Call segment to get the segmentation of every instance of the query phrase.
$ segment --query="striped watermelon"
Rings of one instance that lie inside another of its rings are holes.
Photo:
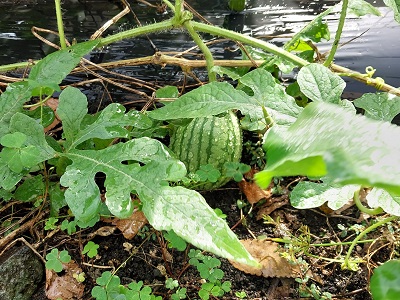
[[[216,116],[198,118],[194,118],[190,123],[184,126],[178,126],[171,135],[170,148],[176,155],[178,159],[185,163],[188,171],[194,173],[199,169],[200,165],[204,165],[211,164],[224,175],[224,166],[225,162],[239,162],[241,157],[242,147],[242,135],[237,116],[231,111],[228,113]],[[208,182],[195,187],[196,189],[203,190],[211,190],[219,187],[227,183],[232,178],[222,177],[215,183]]]

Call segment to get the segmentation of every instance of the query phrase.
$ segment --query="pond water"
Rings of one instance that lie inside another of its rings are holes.
[[[227,0],[210,1],[198,0],[186,2],[213,24],[243,32],[256,37],[269,36],[271,41],[280,45],[286,40],[279,36],[291,36],[300,29],[317,14],[339,1],[327,0],[323,1],[291,0],[280,1],[274,0],[247,0],[247,10],[239,14],[233,14],[227,8]],[[368,1],[379,8],[382,13],[381,17],[369,16],[361,18],[348,18],[341,42],[353,40],[339,49],[336,58],[336,63],[354,70],[364,72],[366,66],[372,65],[377,71],[376,76],[383,77],[388,84],[400,86],[399,64],[400,32],[400,25],[394,21],[393,14],[381,1]],[[54,1],[25,0],[23,5],[21,0],[12,0],[0,2],[0,65],[41,58],[53,50],[33,36],[31,32],[32,26],[56,30],[56,22],[54,8]],[[64,21],[67,37],[79,41],[86,40],[93,33],[122,9],[118,1],[96,0],[65,0],[63,4]],[[155,52],[146,38],[141,37],[115,43],[102,50],[102,61],[112,61],[151,55]],[[172,33],[167,32],[149,36],[156,47],[162,51],[182,51],[193,45],[189,36],[182,31],[176,31]],[[154,9],[135,1],[131,1],[132,8],[140,21],[144,24],[164,19],[165,15],[157,14]],[[113,33],[136,26],[133,16],[127,15],[105,33]],[[165,79],[166,74],[143,68],[139,70],[132,69],[130,75],[142,77],[155,76]],[[224,44],[211,48],[216,58],[232,58],[232,53],[224,49]],[[346,91],[355,92],[374,91],[360,83],[350,80]],[[329,17],[329,24],[332,29],[332,38],[337,24],[337,15]],[[331,42],[319,44],[321,52],[328,50]],[[55,41],[55,36],[46,33],[42,35]],[[154,4],[160,1],[149,1]]]

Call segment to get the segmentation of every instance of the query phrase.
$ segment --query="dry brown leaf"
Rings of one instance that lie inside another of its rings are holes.
[[[84,292],[84,284],[78,281],[74,278],[74,274],[76,276],[82,273],[82,269],[79,267],[75,261],[71,261],[68,263],[63,263],[63,269],[64,271],[60,277],[55,271],[46,269],[46,280],[45,291],[47,298],[52,300],[55,299],[71,300],[74,299],[82,299]]]
[[[147,218],[145,216],[142,211],[137,210],[127,219],[115,219],[112,224],[116,225],[117,228],[122,232],[124,237],[129,240],[129,239],[133,239],[143,226],[147,224],[148,222]]]
[[[268,277],[282,277],[291,278],[298,277],[300,273],[300,270],[298,266],[290,264],[286,259],[280,256],[279,251],[279,245],[278,243],[266,240],[240,240],[249,253],[261,264],[261,268],[252,267],[250,266],[233,261],[229,261],[234,267],[246,273],[259,276]]]
[[[43,104],[49,107],[53,110],[55,114],[55,118],[53,122],[48,126],[45,129],[44,127],[44,132],[47,132],[51,130],[57,126],[59,123],[60,125],[60,120],[56,112],[58,106],[59,100],[58,98],[50,98]],[[39,107],[32,107],[31,110],[40,109]]]
[[[258,220],[262,219],[264,215],[270,215],[272,212],[285,205],[289,202],[289,199],[287,195],[283,195],[279,197],[274,197],[268,198],[266,202],[260,206],[260,208],[257,214],[257,220]]]
[[[245,195],[250,204],[254,204],[265,198],[270,198],[272,194],[270,189],[264,190],[259,187],[255,182],[250,182],[243,180],[239,183],[239,187],[240,189]]]
[[[116,228],[117,227],[111,226],[104,226],[102,227],[101,227],[94,232],[89,234],[88,237],[88,239],[91,239],[96,236],[101,236],[105,237],[110,235],[113,234]]]

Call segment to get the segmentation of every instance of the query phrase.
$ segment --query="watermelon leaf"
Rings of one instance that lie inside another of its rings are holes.
[[[19,82],[10,84],[4,93],[0,97],[0,101],[3,105],[0,105],[0,137],[8,132],[8,125],[11,118],[16,112],[22,112],[22,105],[29,100],[34,93],[36,96],[41,88],[49,87],[51,89],[45,89],[48,93],[59,89],[58,85],[71,71],[79,62],[82,56],[86,54],[94,48],[98,43],[98,41],[89,41],[87,42],[78,44],[62,50],[57,51],[47,56],[32,67],[27,81]]]
[[[346,85],[344,81],[341,77],[334,73],[324,66],[316,63],[312,63],[302,68],[299,72],[297,80],[299,86],[302,93],[313,101],[319,101],[340,104],[341,96]]]
[[[382,265],[376,268],[373,275],[371,279],[370,287],[373,298],[374,299],[397,300],[400,293],[400,276],[398,275],[400,272],[400,260],[389,260]]]
[[[389,7],[393,10],[394,14],[394,18],[399,24],[400,22],[400,0],[384,0],[385,5]]]
[[[367,93],[363,95],[357,99],[353,102],[356,107],[364,109],[365,111],[364,115],[376,120],[386,121],[391,122],[396,115],[400,113],[400,97],[384,92],[378,93]]]
[[[188,93],[180,97],[175,101],[159,109],[149,112],[149,116],[158,120],[169,120],[174,119],[203,117],[220,114],[229,110],[238,109],[245,115],[249,115],[252,120],[259,120],[264,118],[263,107],[265,107],[268,113],[277,124],[290,124],[294,122],[297,116],[302,110],[291,96],[287,95],[283,87],[277,83],[270,73],[262,69],[257,69],[243,76],[240,80],[241,84],[251,89],[253,95],[248,95],[243,91],[233,88],[228,82],[215,82],[207,84]]]
[[[63,122],[64,133],[66,138],[65,147],[67,150],[75,148],[80,144],[92,138],[107,139],[121,137],[127,138],[129,134],[128,130],[124,126],[132,125],[135,121],[134,112],[125,114],[125,109],[121,104],[113,103],[104,108],[94,121],[86,126],[82,124],[87,112],[87,101],[86,97],[79,89],[72,87],[67,87],[60,95],[60,101],[57,109],[57,113]]]
[[[374,16],[379,16],[381,15],[380,11],[371,4],[363,0],[353,0],[348,2],[348,10],[349,12],[354,14],[359,17],[369,14],[376,15]]]
[[[224,221],[217,216],[199,193],[180,187],[169,187],[167,181],[176,181],[183,178],[187,171],[182,162],[172,158],[163,144],[153,139],[145,138],[140,138],[114,145],[102,150],[72,150],[64,155],[72,161],[60,181],[63,186],[68,187],[65,193],[66,201],[77,219],[84,224],[91,224],[99,219],[99,214],[101,206],[100,192],[95,180],[96,173],[101,172],[107,175],[104,185],[106,190],[105,203],[112,214],[120,218],[130,217],[134,207],[130,194],[133,192],[137,193],[143,204],[143,211],[154,228],[158,230],[172,230],[188,242],[196,246],[222,256],[250,264],[256,264]],[[124,160],[132,163],[123,164]],[[143,166],[134,162],[140,162]]]
[[[383,210],[393,215],[400,216],[400,197],[398,196],[393,196],[386,191],[382,189],[378,188],[374,188],[367,194],[366,198],[368,205],[373,208],[381,207]]]
[[[303,181],[297,184],[290,194],[290,199],[291,203],[295,208],[304,209],[318,207],[322,205],[327,201],[327,206],[333,210],[337,210],[346,204],[353,196],[355,191],[360,189],[360,185],[349,185],[341,186],[333,183],[326,179],[323,183],[318,183],[307,181]]]
[[[288,128],[281,126],[273,126],[267,133],[264,146],[267,152],[268,162],[267,168],[256,175],[256,179],[261,186],[266,187],[274,176],[302,175],[319,178],[326,175],[334,182],[342,185],[353,184],[383,188],[396,197],[400,194],[400,146],[398,142],[400,138],[400,128],[387,122],[381,122],[369,119],[363,116],[356,115],[339,106],[321,102],[316,102],[308,105],[295,123]]]

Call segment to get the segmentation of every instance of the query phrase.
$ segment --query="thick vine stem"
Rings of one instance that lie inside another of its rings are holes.
[[[382,82],[382,80],[378,78],[372,78],[365,76],[366,75],[358,72],[355,72],[347,68],[332,63],[329,67],[332,71],[336,73],[340,73],[343,76],[347,76],[371,86],[372,86],[378,90],[384,91],[395,95],[400,97],[400,89],[392,86],[386,83]]]
[[[229,30],[211,25],[200,23],[195,21],[191,21],[194,30],[202,32],[211,34],[215,36],[219,36],[243,43],[266,51],[276,55],[290,61],[298,66],[304,66],[309,64],[309,62],[287,51],[276,46],[271,43],[267,42],[248,36]]]
[[[179,21],[178,22],[182,19],[182,16],[184,12],[184,1],[182,0],[175,0],[175,19]]]
[[[137,37],[137,36],[149,34],[160,31],[172,29],[172,28],[181,26],[181,24],[177,24],[175,18],[170,18],[170,19],[152,24],[147,25],[138,27],[128,30],[112,35],[106,37],[101,39],[97,47],[99,48],[118,41],[125,39]]]
[[[348,4],[348,0],[343,0],[342,5],[341,13],[340,16],[337,30],[335,35],[335,39],[332,45],[331,49],[327,58],[324,63],[324,66],[328,67],[333,61],[335,55],[338,47],[339,45],[340,39],[343,29],[347,13]]]

